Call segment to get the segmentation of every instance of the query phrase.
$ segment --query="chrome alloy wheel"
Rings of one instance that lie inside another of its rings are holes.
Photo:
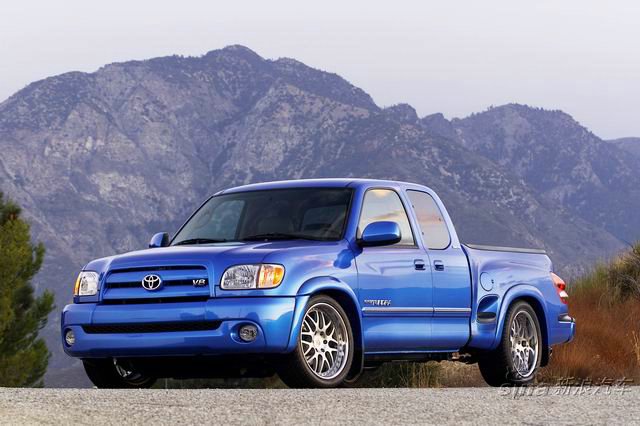
[[[516,371],[521,377],[526,378],[530,376],[536,369],[538,359],[539,349],[537,329],[533,319],[529,313],[525,311],[519,311],[513,319],[510,329],[510,334],[511,354],[513,366]]]
[[[342,372],[346,364],[349,353],[349,337],[344,320],[335,308],[325,303],[317,303],[308,309],[303,320],[300,340],[302,352],[307,364],[312,372],[319,378],[327,380],[334,378]]]

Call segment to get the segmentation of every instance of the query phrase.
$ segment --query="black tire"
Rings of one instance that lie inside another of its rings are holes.
[[[312,310],[319,308],[326,309],[326,305],[331,306],[340,317],[345,327],[345,332],[348,340],[344,346],[346,353],[343,357],[343,362],[340,363],[340,370],[334,377],[326,378],[320,377],[307,362],[304,353],[302,332],[305,326],[301,327],[301,332],[297,339],[296,349],[291,353],[283,357],[278,365],[278,374],[284,383],[291,388],[330,388],[337,387],[343,384],[352,366],[354,354],[354,343],[352,329],[347,315],[342,307],[333,298],[323,295],[312,297],[306,306],[303,321]]]
[[[364,369],[358,373],[355,377],[344,380],[340,387],[349,388],[356,388],[371,387],[367,385],[375,378],[377,368],[374,369]]]
[[[488,385],[496,387],[505,386],[526,386],[532,383],[534,380],[542,358],[543,344],[539,322],[536,314],[533,308],[525,301],[518,301],[511,306],[507,312],[502,333],[502,337],[499,345],[495,350],[484,353],[479,358],[478,363],[481,374]],[[533,371],[524,373],[518,371],[514,362],[511,350],[512,346],[510,334],[514,320],[519,314],[530,320],[535,329],[536,347],[537,355],[529,368]]]
[[[130,374],[126,377],[119,373],[114,360],[110,358],[108,359],[87,359],[83,360],[84,369],[88,377],[97,388],[121,389],[144,388],[149,388],[155,383],[156,378],[147,376],[135,371],[133,365],[124,365],[116,364],[121,367],[124,367],[130,371]]]

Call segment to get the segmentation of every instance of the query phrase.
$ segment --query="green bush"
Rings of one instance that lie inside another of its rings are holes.
[[[600,290],[603,297],[601,301],[610,305],[622,302],[631,299],[640,300],[640,243],[638,243],[628,252],[609,263],[597,265],[591,273],[584,276],[572,283],[570,290],[572,294],[577,294],[591,292],[595,290]]]

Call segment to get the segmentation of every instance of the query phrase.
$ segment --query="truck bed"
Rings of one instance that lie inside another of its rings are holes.
[[[495,246],[486,245],[472,244],[465,243],[463,245],[472,249],[477,250],[491,251],[512,252],[517,253],[540,254],[547,254],[544,249],[524,248],[511,247]]]

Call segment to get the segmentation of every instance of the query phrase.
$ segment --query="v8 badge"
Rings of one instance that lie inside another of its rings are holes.
[[[198,287],[206,286],[207,284],[207,279],[205,278],[201,278],[199,279],[193,279],[192,282],[193,286]]]

